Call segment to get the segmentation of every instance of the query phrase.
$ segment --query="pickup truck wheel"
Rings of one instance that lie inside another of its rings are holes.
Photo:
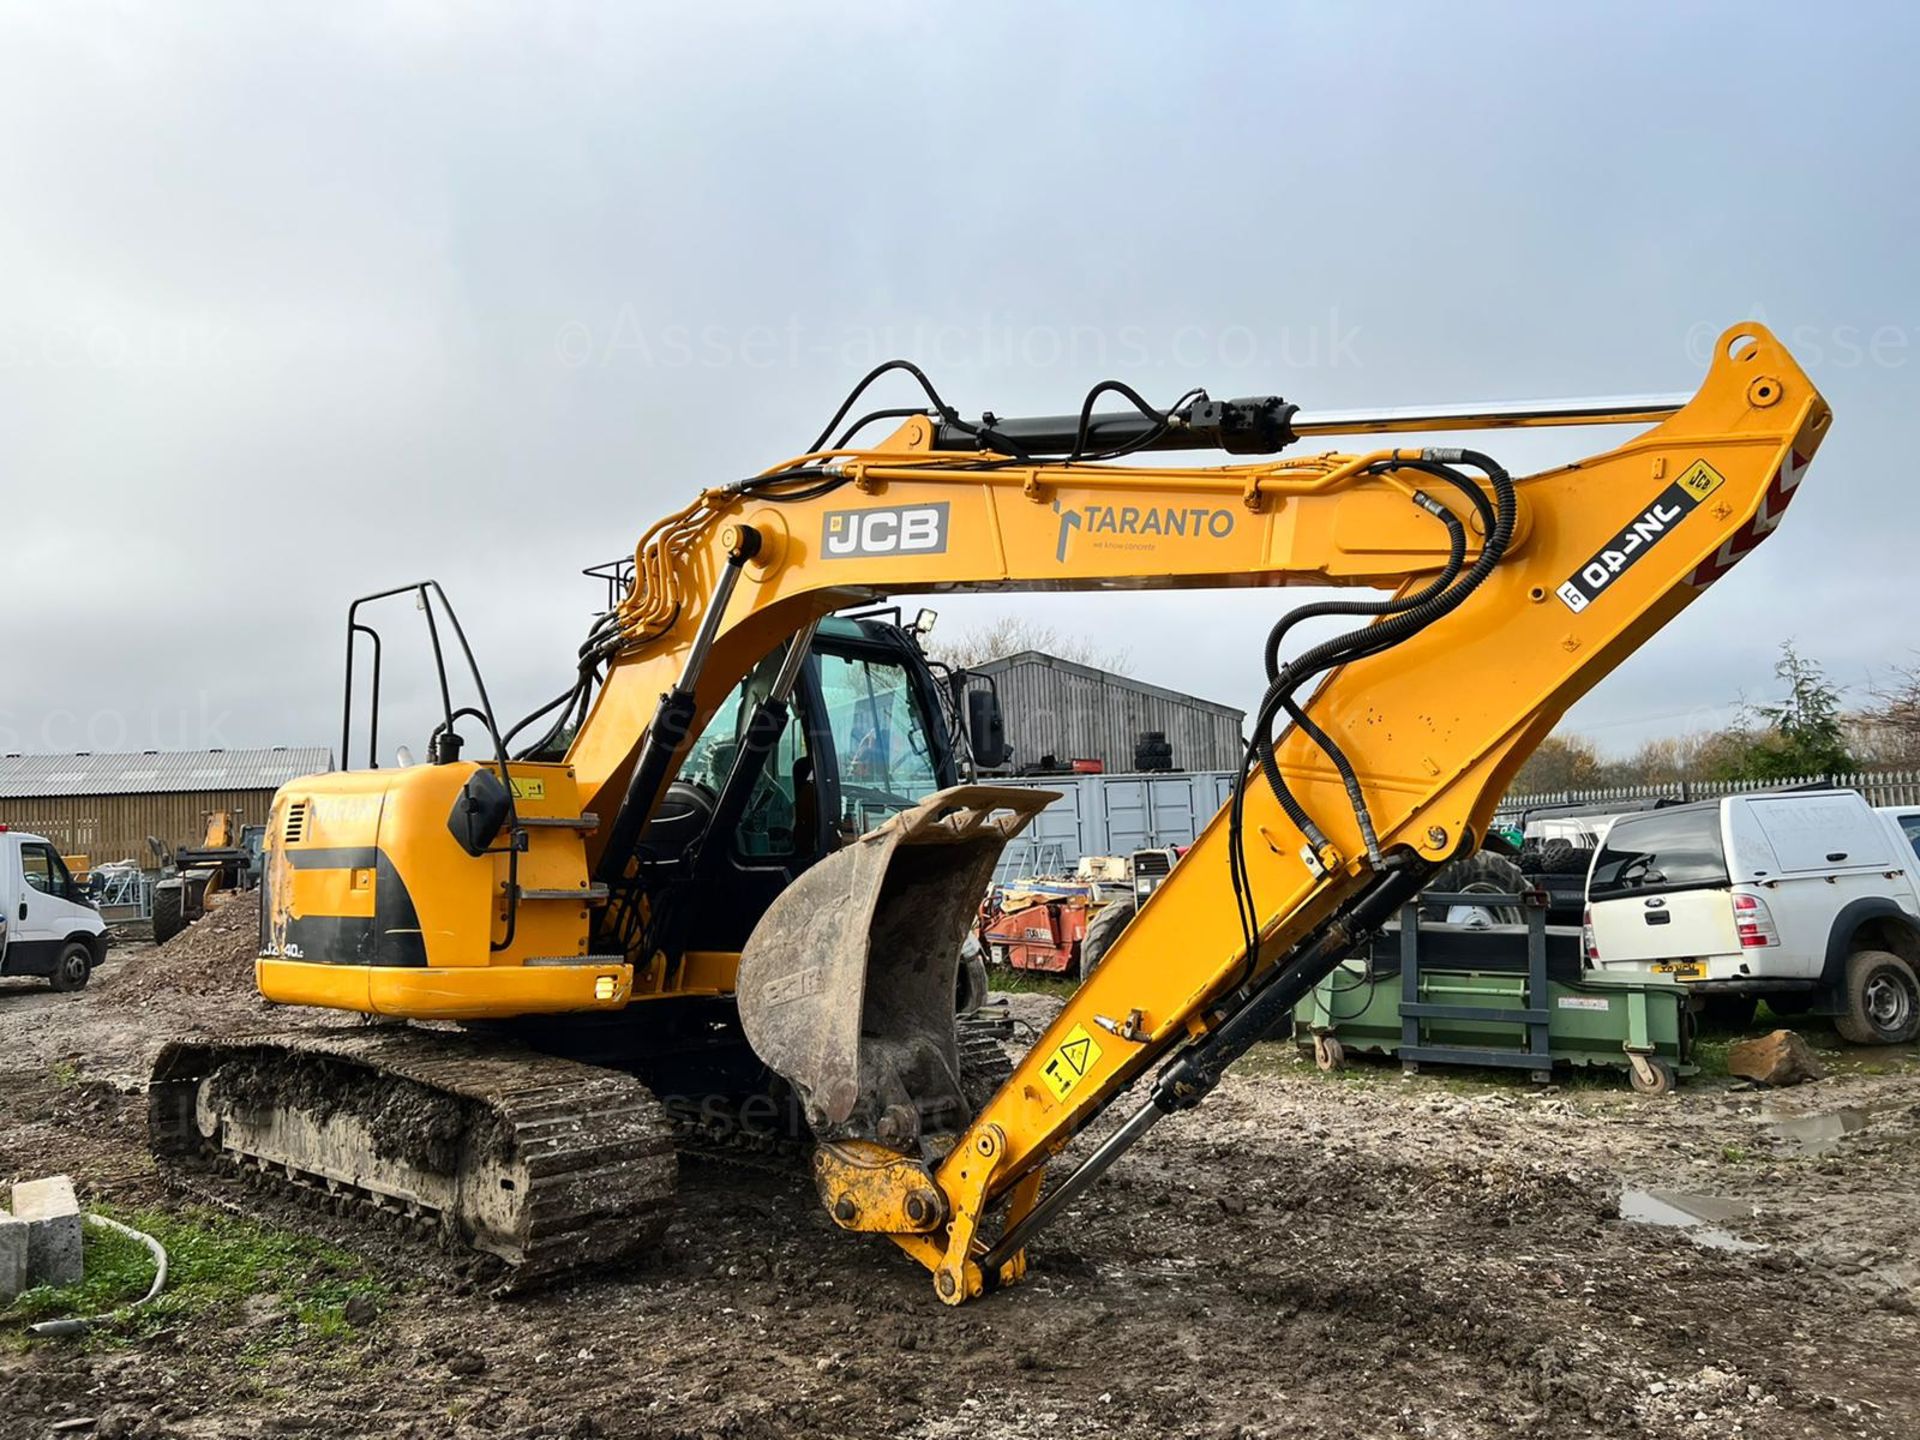
[[[1920,1033],[1920,981],[1904,959],[1887,951],[1859,950],[1849,956],[1846,967],[1845,1012],[1835,1018],[1835,1028],[1846,1042],[1864,1045],[1886,1045],[1906,1043]]]
[[[70,942],[60,952],[50,979],[51,989],[60,992],[73,992],[84,988],[89,978],[92,965],[92,954],[88,946],[79,942]]]

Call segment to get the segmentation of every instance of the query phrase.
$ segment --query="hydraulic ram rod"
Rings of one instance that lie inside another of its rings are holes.
[[[974,426],[944,420],[936,425],[932,449],[943,451],[994,451],[1017,455],[1099,454],[1114,451],[1218,450],[1238,454],[1272,454],[1305,436],[1456,431],[1587,424],[1651,424],[1677,412],[1692,396],[1671,393],[1539,400],[1409,406],[1370,410],[1304,411],[1274,395],[1221,402],[1203,400],[1176,412],[1100,411],[1083,419],[1076,415],[994,418]]]

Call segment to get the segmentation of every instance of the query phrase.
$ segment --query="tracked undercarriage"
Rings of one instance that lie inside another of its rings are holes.
[[[157,1060],[149,1099],[151,1141],[163,1168],[186,1180],[252,1172],[377,1213],[416,1219],[447,1238],[505,1261],[515,1287],[633,1259],[658,1244],[670,1219],[677,1176],[673,1123],[645,1085],[626,1074],[455,1034],[397,1028],[365,1031],[306,1031],[170,1043]]]
[[[478,1250],[505,1263],[507,1287],[523,1290],[582,1269],[609,1267],[639,1259],[660,1243],[672,1213],[680,1151],[704,1159],[782,1169],[802,1168],[811,1144],[791,1102],[755,1107],[716,1097],[659,1102],[643,1082],[620,1070],[555,1057],[488,1037],[393,1026],[376,1030],[297,1031],[172,1042],[159,1054],[149,1095],[151,1143],[164,1170],[177,1181],[213,1194],[240,1176],[373,1216],[409,1222],[455,1248]],[[1011,1069],[1002,1042],[1009,1028],[1003,1011],[991,1008],[957,1022],[962,1081],[970,1104],[992,1095]]]

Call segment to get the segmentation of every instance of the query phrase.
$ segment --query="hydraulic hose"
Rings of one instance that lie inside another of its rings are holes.
[[[1251,727],[1246,766],[1236,780],[1230,807],[1229,865],[1245,938],[1249,974],[1258,961],[1259,917],[1252,895],[1244,843],[1245,787],[1256,764],[1283,810],[1316,852],[1326,845],[1326,837],[1287,788],[1275,755],[1274,721],[1284,708],[1333,762],[1345,785],[1363,835],[1372,836],[1371,820],[1353,768],[1323,729],[1313,726],[1293,697],[1298,687],[1312,677],[1341,664],[1391,649],[1453,610],[1478,588],[1505,554],[1517,516],[1517,497],[1509,474],[1489,457],[1475,450],[1428,449],[1398,464],[1444,479],[1467,495],[1484,521],[1485,536],[1480,555],[1463,576],[1450,565],[1439,582],[1404,600],[1381,602],[1329,602],[1327,606],[1302,607],[1308,614],[1365,613],[1381,617],[1372,625],[1319,644],[1284,667],[1277,664],[1278,639],[1305,614],[1284,619],[1270,638],[1269,669],[1272,679]],[[1496,497],[1490,507],[1480,489],[1450,467],[1469,463],[1485,473]],[[1377,836],[1369,839],[1369,856],[1379,864]],[[1450,543],[1458,519],[1449,526]]]

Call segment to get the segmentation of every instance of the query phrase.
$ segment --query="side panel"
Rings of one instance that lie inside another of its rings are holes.
[[[1757,826],[1766,836],[1780,869],[1786,873],[1824,872],[1850,868],[1885,868],[1891,861],[1890,841],[1858,796],[1824,796],[1757,798],[1743,803],[1750,808]]]

